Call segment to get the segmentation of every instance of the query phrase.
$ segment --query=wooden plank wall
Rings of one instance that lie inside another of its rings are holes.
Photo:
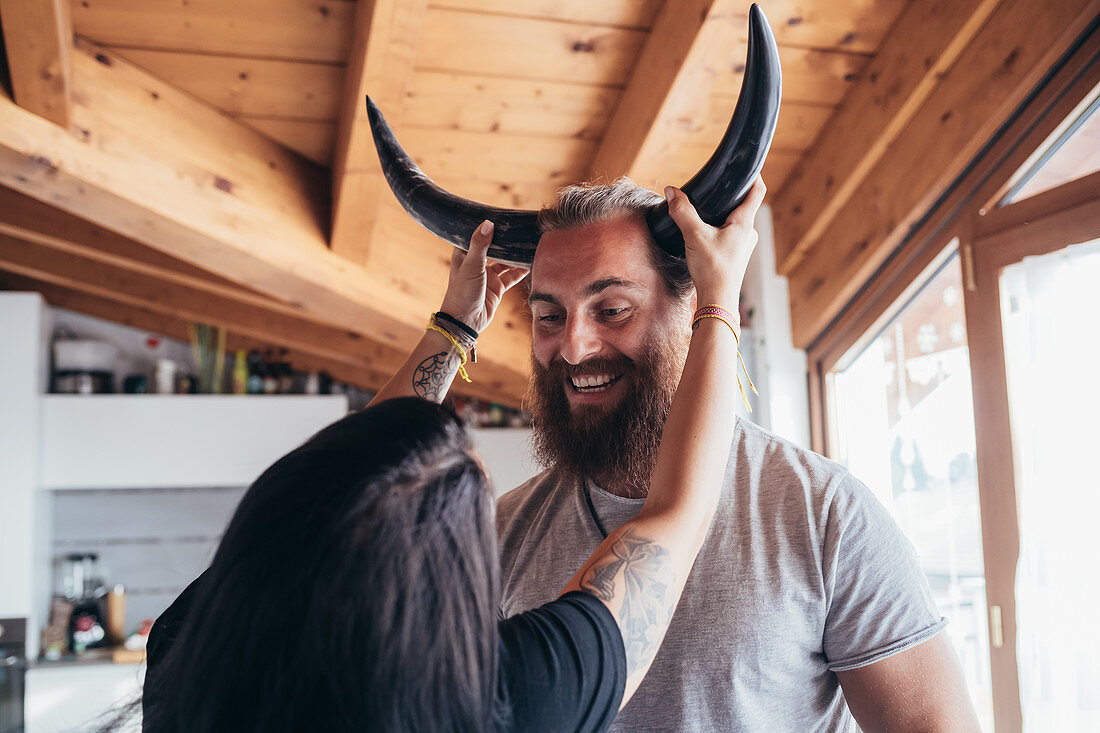
[[[662,0],[430,0],[414,25],[416,38],[402,39],[411,66],[383,111],[395,118],[398,138],[430,176],[457,194],[505,206],[534,208],[551,199],[557,187],[587,178],[626,89],[645,90],[649,66],[639,63],[642,50],[657,41],[655,21],[660,15],[672,35],[699,22],[676,16],[690,6]],[[356,59],[356,20],[368,12],[349,0],[194,0],[183,3],[151,3],[146,0],[71,0],[73,33],[118,57],[320,165],[356,166],[368,153],[360,143],[337,146],[339,121],[362,91],[354,80],[370,84],[370,70]],[[773,192],[816,141],[842,98],[856,84],[907,1],[897,0],[763,0],[775,31],[784,68],[784,111],[765,173]],[[700,4],[715,40],[679,89],[662,88],[678,105],[662,111],[668,139],[657,165],[639,181],[645,185],[682,184],[709,155],[725,127],[739,91],[746,49],[748,3],[719,0]],[[450,250],[414,225],[386,192],[379,194],[352,186],[348,195],[359,198],[374,244],[332,247],[352,260],[407,308],[427,313],[437,304]],[[307,202],[277,199],[266,187],[236,186],[233,196],[263,196],[250,204],[271,213],[324,207],[325,192],[311,191]],[[522,353],[525,313],[515,299],[507,301],[501,318],[512,327],[486,337],[503,354]],[[308,222],[308,238],[333,232],[322,210]],[[299,186],[324,186],[325,175],[309,172]],[[163,164],[179,164],[167,145]],[[282,192],[293,198],[302,194],[291,185]],[[364,0],[373,12],[386,3]],[[412,317],[405,312],[391,318],[407,323]]]
[[[424,19],[402,109],[389,111],[403,122],[395,128],[402,142],[429,174],[467,196],[491,194],[492,201],[534,207],[548,199],[557,187],[585,178],[598,143],[630,77],[662,0],[617,0],[609,2],[530,0],[433,0]],[[338,0],[239,0],[193,0],[187,4],[156,7],[138,0],[77,0],[73,7],[73,29],[325,166],[331,162],[344,70],[350,48],[354,3]],[[833,109],[856,80],[904,5],[904,0],[851,0],[810,3],[796,0],[766,0],[762,4],[775,29],[784,69],[784,111],[768,181],[775,191],[798,155],[808,148]],[[723,131],[738,93],[745,54],[747,4],[725,0],[716,4],[715,20],[721,27],[721,46],[705,72],[713,79],[713,91],[682,125],[681,151],[660,170],[661,183],[681,180],[695,171]]]

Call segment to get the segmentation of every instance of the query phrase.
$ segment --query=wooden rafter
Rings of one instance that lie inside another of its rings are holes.
[[[300,317],[304,315],[301,310],[274,298],[199,268],[191,264],[90,223],[7,188],[0,186],[0,233],[22,240],[61,250],[83,254],[99,261],[149,273],[163,280],[264,307],[279,312]]]
[[[400,262],[396,268],[369,271],[329,251],[324,238],[325,211],[319,181],[321,171],[252,131],[101,49],[86,47],[73,53],[74,111],[72,136],[0,97],[0,184],[279,300],[310,319],[374,339],[381,347],[407,350],[418,337],[428,313],[437,308],[444,282],[425,285],[425,269],[412,262]],[[527,338],[522,322],[494,327],[477,374],[483,387],[505,401],[516,401],[526,388]]]
[[[998,6],[885,151],[789,276],[794,344],[805,348],[816,338],[904,238],[905,234],[968,166],[997,129],[1010,116],[1051,67],[1098,15],[1099,0],[1066,0],[1052,5],[1042,0],[1007,0]]]
[[[845,204],[915,114],[1002,0],[939,0],[908,5],[863,73],[861,82],[852,88],[818,140],[799,163],[772,202],[778,269],[783,274],[789,274]]]
[[[21,290],[38,292],[53,306],[81,313],[186,342],[189,338],[186,319],[166,314],[59,286],[45,281],[0,271],[0,290]],[[287,349],[287,359],[296,370],[303,371],[328,372],[335,379],[368,389],[374,389],[382,375],[375,370],[329,360],[311,353]],[[258,339],[230,331],[227,335],[227,350],[231,352],[239,350],[249,351],[254,349],[262,352],[272,349],[286,349],[284,345],[274,340]]]
[[[0,5],[0,16],[15,101],[24,108],[64,128],[68,128],[71,114],[71,86],[70,51],[72,44],[72,27],[68,0],[4,0]]]
[[[119,302],[187,320],[207,322],[253,338],[267,340],[330,360],[373,369],[380,374],[391,374],[404,360],[405,354],[395,349],[376,346],[355,333],[314,324],[209,292],[158,279],[154,274],[135,268],[128,268],[119,263],[107,264],[75,246],[63,250],[0,235],[0,269]]]
[[[611,180],[624,174],[644,183],[655,177],[672,151],[666,145],[679,119],[698,116],[705,108],[711,78],[705,67],[716,35],[712,15],[718,0],[686,0],[678,3],[665,2],[655,19],[651,30],[589,170],[589,177]]]
[[[333,251],[357,263],[364,263],[376,228],[381,202],[390,198],[377,158],[365,106],[365,96],[369,94],[383,111],[392,127],[398,125],[403,108],[405,88],[412,71],[419,31],[428,7],[428,0],[359,0],[355,20],[355,34],[349,59],[337,130],[337,137],[332,169],[333,204],[330,243]]]

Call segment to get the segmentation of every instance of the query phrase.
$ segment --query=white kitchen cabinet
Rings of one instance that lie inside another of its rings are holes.
[[[93,721],[101,725],[113,711],[140,694],[145,672],[145,664],[114,664],[105,662],[101,664],[51,664],[35,666],[28,670],[26,677],[25,718],[25,733],[60,733],[65,731],[94,730]],[[125,725],[120,731],[140,730],[139,726]]]
[[[135,395],[43,395],[41,419],[42,430],[38,487],[45,490],[60,489],[246,486],[278,458],[348,412],[345,396]]]

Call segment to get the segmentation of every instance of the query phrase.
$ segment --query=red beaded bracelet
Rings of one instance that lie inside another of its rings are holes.
[[[698,308],[693,315],[692,324],[693,330],[702,319],[713,318],[722,321],[729,327],[734,336],[735,342],[738,347],[737,355],[741,370],[745,373],[749,386],[755,394],[759,394],[752,381],[739,350],[739,336],[738,329],[734,324],[736,319],[730,311],[716,304],[710,304]],[[739,389],[746,408],[751,413],[752,409],[738,373],[736,376]]]

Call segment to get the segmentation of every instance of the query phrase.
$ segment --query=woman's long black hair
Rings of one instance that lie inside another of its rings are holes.
[[[336,422],[270,467],[246,492],[194,597],[186,620],[164,661],[150,671],[145,690],[144,728],[149,731],[478,731],[495,727],[499,577],[491,491],[460,422],[445,408],[416,398],[390,400]]]

